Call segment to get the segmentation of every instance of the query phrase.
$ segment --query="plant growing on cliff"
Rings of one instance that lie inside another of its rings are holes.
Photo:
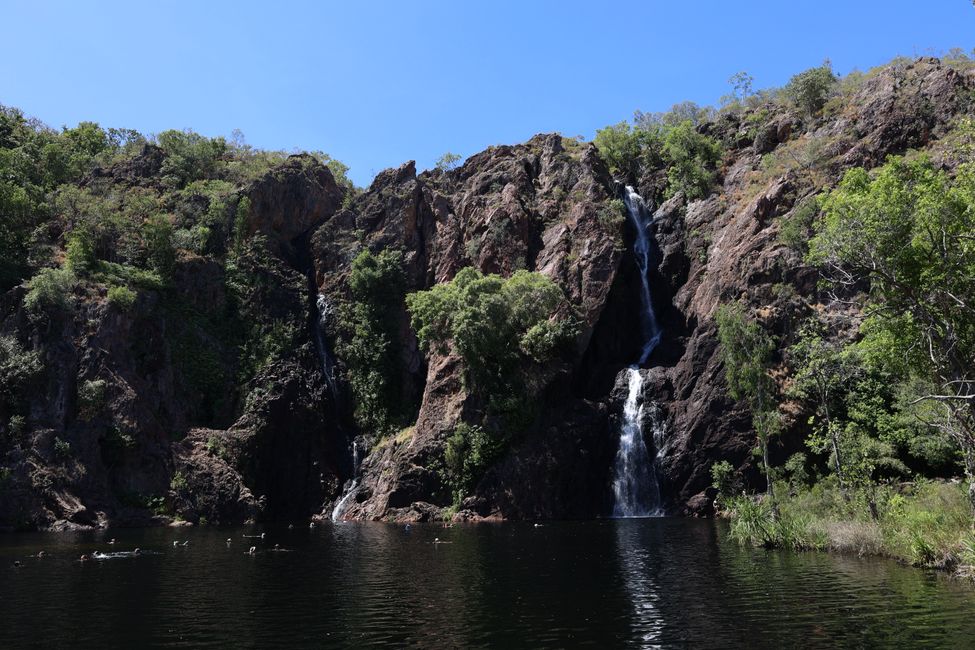
[[[456,168],[461,159],[460,155],[451,152],[447,152],[438,158],[435,164],[435,168],[439,173],[444,174]]]
[[[683,191],[688,201],[706,197],[710,191],[715,179],[715,168],[721,157],[721,147],[717,141],[697,131],[691,121],[684,121],[666,133],[663,143],[663,155],[668,165],[668,178],[667,195],[670,196]]]
[[[401,370],[397,314],[402,310],[405,292],[405,280],[402,268],[402,256],[399,251],[385,250],[377,255],[364,249],[353,261],[348,282],[350,299],[340,310],[344,333],[337,351],[346,364],[346,372],[354,403],[354,416],[360,427],[384,435],[403,426],[408,417],[397,383]]]
[[[783,90],[785,97],[810,117],[822,109],[829,97],[837,81],[829,61],[827,59],[821,66],[809,69],[793,76]]]
[[[488,468],[497,460],[504,448],[504,441],[497,436],[492,435],[481,427],[461,422],[448,439],[444,456],[447,481],[451,488],[455,505],[459,504],[465,495],[469,494],[476,486],[477,482]]]
[[[840,185],[823,202],[824,219],[811,245],[810,260],[820,265],[833,286],[846,287],[867,283],[873,314],[867,324],[871,336],[881,336],[905,361],[903,371],[929,381],[933,389],[912,401],[917,405],[927,405],[922,417],[928,425],[951,436],[963,451],[972,510],[975,517],[975,377],[971,376],[975,363],[975,245],[970,234],[975,230],[975,164],[961,165],[953,178],[923,157],[914,160],[892,159],[873,175],[861,168],[848,171]]]
[[[24,299],[24,304],[28,312],[35,316],[53,312],[66,312],[73,308],[74,302],[73,293],[77,280],[73,273],[66,269],[45,268],[39,271],[28,283],[28,291]]]
[[[105,406],[105,402],[107,389],[107,382],[101,379],[83,381],[78,388],[77,398],[79,415],[83,420],[90,420],[97,416]]]
[[[629,122],[624,121],[617,124],[608,126],[597,131],[593,141],[601,156],[607,163],[612,173],[625,177],[638,175],[642,166],[652,167],[660,164],[660,157],[663,144],[660,127],[655,126],[644,128],[632,126]]]
[[[407,296],[407,303],[417,335],[424,349],[435,347],[444,353],[451,344],[464,359],[467,381],[492,396],[507,392],[520,393],[518,365],[524,361],[540,363],[553,359],[575,336],[574,316],[568,315],[569,307],[562,291],[555,283],[538,273],[521,270],[506,279],[493,274],[486,276],[476,269],[469,267],[461,270],[453,280]]]
[[[774,340],[759,323],[748,318],[742,303],[727,303],[718,308],[716,315],[721,352],[729,394],[735,399],[747,401],[751,410],[753,428],[759,443],[767,484],[767,494],[774,510],[774,488],[769,456],[770,439],[781,430],[781,420],[775,398],[776,385],[769,371],[775,347]]]

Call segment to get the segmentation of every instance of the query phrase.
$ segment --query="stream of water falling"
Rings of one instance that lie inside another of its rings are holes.
[[[326,323],[331,307],[325,295],[318,293],[315,304],[316,318],[314,330],[315,340],[323,376],[327,386],[333,397],[337,399],[337,387],[334,375],[334,362],[329,354],[325,335]]]
[[[639,322],[642,344],[638,362],[627,369],[627,396],[624,406],[619,446],[615,460],[613,473],[614,517],[644,517],[662,514],[656,471],[657,458],[652,458],[646,446],[643,429],[644,414],[643,393],[644,377],[639,367],[647,361],[660,340],[662,333],[654,311],[648,275],[650,262],[649,215],[642,197],[631,187],[627,185],[624,197],[628,215],[636,233],[633,250],[641,281]],[[658,425],[654,432],[657,457],[662,445],[662,430]]]
[[[357,490],[359,482],[359,471],[360,457],[358,443],[354,439],[352,445],[353,467],[353,477],[342,496],[334,507],[331,516],[331,521],[339,521],[347,508],[349,502],[354,496]]]

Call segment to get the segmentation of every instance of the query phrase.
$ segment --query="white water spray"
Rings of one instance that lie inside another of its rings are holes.
[[[337,400],[337,385],[335,379],[335,372],[334,361],[329,354],[325,335],[326,329],[326,323],[331,313],[331,305],[324,294],[318,293],[315,304],[316,310],[316,317],[314,330],[316,346],[318,351],[322,374],[327,386],[333,397]]]
[[[664,431],[658,417],[653,432],[656,457],[652,459],[645,443],[643,431],[644,414],[643,393],[644,377],[639,367],[645,363],[659,343],[662,333],[654,311],[648,276],[650,262],[649,215],[643,200],[632,187],[627,186],[624,200],[630,220],[636,232],[633,250],[640,273],[641,289],[640,331],[643,342],[638,362],[626,370],[628,391],[624,407],[620,441],[613,470],[614,517],[644,517],[662,514],[656,468],[664,444]]]
[[[340,521],[350,501],[354,496],[358,488],[359,482],[358,473],[360,461],[358,442],[354,440],[352,445],[353,463],[353,478],[347,487],[344,493],[334,507],[331,516],[331,521]]]

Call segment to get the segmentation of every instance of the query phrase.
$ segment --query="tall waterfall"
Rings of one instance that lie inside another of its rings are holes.
[[[633,225],[636,232],[633,250],[640,273],[641,287],[640,297],[641,301],[640,320],[640,326],[643,344],[637,366],[645,363],[659,342],[662,333],[658,324],[653,307],[648,275],[650,262],[649,219],[648,211],[642,198],[635,191],[633,187],[627,186],[624,200],[629,218]]]
[[[654,311],[648,276],[650,262],[649,215],[643,200],[632,187],[627,186],[624,200],[630,220],[636,232],[633,250],[640,273],[641,286],[640,297],[641,307],[639,319],[642,342],[640,357],[636,363],[627,369],[628,392],[624,407],[619,446],[615,460],[613,473],[614,517],[643,517],[661,514],[659,489],[656,470],[657,458],[652,458],[646,446],[643,429],[644,415],[643,393],[644,377],[639,367],[647,361],[660,340],[662,333]],[[663,427],[658,424],[654,429],[655,456],[659,457],[663,442]]]

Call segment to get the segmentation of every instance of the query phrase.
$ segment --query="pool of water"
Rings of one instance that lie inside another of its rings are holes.
[[[878,559],[743,549],[726,538],[722,522],[667,518],[543,524],[518,523],[442,526],[365,523],[284,527],[119,530],[62,534],[17,534],[0,536],[0,648],[36,647],[356,647],[367,645],[398,647],[692,647],[696,648],[971,647],[975,639],[975,590],[968,583]],[[80,555],[116,554],[108,558],[78,562]],[[173,540],[190,544],[173,548]]]

